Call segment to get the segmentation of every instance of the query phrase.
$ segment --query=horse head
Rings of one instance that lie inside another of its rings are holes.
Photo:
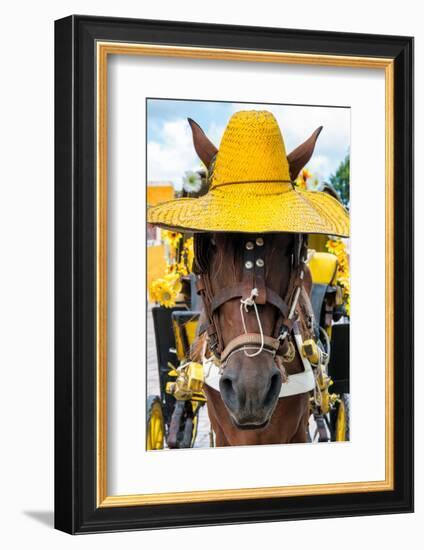
[[[284,375],[281,364],[275,354],[275,349],[269,343],[275,339],[282,312],[272,303],[271,292],[275,296],[286,296],[290,278],[294,236],[289,234],[273,234],[255,239],[238,234],[214,234],[210,241],[209,268],[212,295],[220,301],[229,298],[220,304],[215,321],[221,340],[221,355],[223,370],[219,385],[222,399],[228,410],[234,423],[238,428],[253,429],[264,427],[269,421],[276,405]],[[255,268],[264,272],[262,284],[255,283],[259,295],[248,306],[252,287],[246,285],[246,279]],[[258,264],[258,259],[263,261],[263,266],[246,268],[246,257],[250,252],[254,263]],[[260,295],[264,291],[270,301]],[[262,334],[264,345],[260,346]]]
[[[209,347],[221,361],[222,375],[219,382],[221,398],[235,426],[240,429],[259,429],[267,426],[277,405],[281,387],[286,375],[281,356],[287,353],[287,349],[280,351],[288,343],[280,340],[284,322],[288,316],[287,296],[295,279],[296,249],[300,239],[293,233],[271,233],[260,235],[237,233],[216,233],[195,235],[195,255],[202,296],[208,322]],[[197,123],[189,118],[195,150],[208,169],[213,170],[214,159],[218,151]],[[293,181],[312,155],[316,140],[322,128],[320,127],[307,140],[288,155],[290,177]],[[300,358],[294,355],[290,360],[296,369],[301,363]]]

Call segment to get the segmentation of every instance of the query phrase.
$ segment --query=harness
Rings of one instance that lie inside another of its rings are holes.
[[[254,357],[262,353],[269,353],[274,357],[281,370],[284,382],[280,392],[280,397],[308,392],[314,389],[315,383],[311,365],[302,352],[303,338],[300,330],[297,309],[304,282],[305,265],[307,254],[307,237],[301,234],[296,234],[291,260],[290,278],[287,292],[284,298],[266,285],[265,279],[264,238],[260,235],[248,235],[243,241],[243,265],[241,281],[233,285],[221,288],[214,294],[208,270],[209,262],[208,238],[197,233],[194,240],[195,262],[195,270],[197,277],[197,290],[202,299],[207,322],[199,329],[199,334],[207,333],[208,347],[214,356],[204,359],[205,373],[205,382],[219,391],[219,379],[229,360],[234,354],[243,353],[249,357]],[[234,299],[240,299],[240,311],[244,333],[234,338],[225,346],[219,319],[219,309],[227,302]],[[272,336],[264,335],[257,305],[271,304],[277,311],[277,318]],[[304,372],[287,376],[285,372],[284,363],[290,363],[295,358],[295,349],[296,345],[303,363]],[[244,316],[250,308],[254,308],[259,332],[248,332]]]

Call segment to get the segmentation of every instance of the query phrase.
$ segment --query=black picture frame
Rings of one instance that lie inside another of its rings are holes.
[[[55,21],[55,527],[71,534],[137,529],[208,525],[411,512],[413,508],[413,89],[413,39],[409,37],[219,25],[82,16],[72,16]],[[394,345],[394,490],[343,494],[137,506],[98,508],[96,502],[96,191],[95,183],[96,163],[95,45],[98,40],[193,46],[327,54],[338,56],[387,57],[394,59],[394,281],[394,318],[396,339]]]

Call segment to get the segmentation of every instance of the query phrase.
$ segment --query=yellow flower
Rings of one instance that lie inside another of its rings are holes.
[[[162,230],[162,240],[168,244],[173,250],[173,254],[168,256],[165,273],[162,277],[151,282],[149,290],[151,299],[165,307],[171,307],[175,306],[178,295],[182,289],[182,285],[181,278],[190,274],[194,257],[193,246],[193,238],[187,239],[181,248],[179,244],[183,237],[181,233]]]
[[[176,268],[175,270],[167,274],[163,277],[166,281],[172,284],[174,284],[179,281],[180,277],[180,274]]]
[[[308,169],[304,168],[301,173],[301,176],[305,182],[310,178],[312,177],[312,175],[311,173]]]
[[[305,180],[300,176],[296,179],[295,184],[295,186],[301,189],[307,189],[306,180]]]
[[[178,275],[178,267],[177,263],[173,262],[171,263],[167,262],[166,267],[166,275],[171,275],[177,273]]]
[[[296,187],[307,190],[308,186],[308,181],[312,176],[311,172],[308,169],[304,168],[300,173],[297,178],[295,182]]]
[[[161,236],[162,240],[166,243],[172,248],[177,248],[179,242],[182,238],[182,234],[178,232],[175,232],[166,230],[162,230],[161,232]]]
[[[172,263],[167,263],[167,274],[177,273],[181,276],[185,276],[189,275],[192,271],[192,266],[194,258],[193,243],[193,237],[185,241],[182,249],[179,255],[180,257],[179,261],[174,260]]]
[[[170,273],[161,278],[157,279],[150,284],[150,294],[153,299],[161,305],[168,308],[175,306],[178,295],[181,291],[182,287],[181,281],[178,273]]]
[[[345,309],[348,316],[350,316],[350,297],[348,294],[345,304]]]
[[[338,263],[336,278],[336,282],[343,290],[343,298],[347,315],[350,315],[350,279],[349,260],[344,242],[338,239],[329,239],[326,244],[326,247],[329,252],[336,255]]]
[[[185,241],[184,246],[185,263],[187,268],[188,273],[187,274],[192,272],[192,268],[194,259],[194,242],[192,237]]]
[[[327,248],[329,252],[335,254],[339,247],[339,241],[337,241],[333,239],[329,239],[326,244],[326,248]]]
[[[177,264],[177,269],[179,273],[181,276],[185,276],[189,275],[189,272],[186,265],[184,261],[182,261]]]
[[[193,238],[190,238],[185,242],[180,254],[179,253],[180,259],[179,261],[174,260],[170,262],[167,262],[166,271],[167,275],[177,274],[177,276],[187,276],[191,273],[194,256],[193,247]]]
[[[337,279],[338,284],[347,290],[350,290],[350,285],[349,278],[345,276],[339,276]]]

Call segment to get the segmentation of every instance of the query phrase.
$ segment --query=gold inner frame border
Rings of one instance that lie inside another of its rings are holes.
[[[96,425],[97,435],[97,507],[113,507],[264,498],[272,498],[394,490],[394,367],[393,362],[394,338],[394,133],[394,60],[390,58],[379,58],[261,51],[144,44],[140,43],[108,42],[97,41],[96,46],[97,78],[96,98],[97,102],[97,150],[96,173],[97,201],[97,335],[96,339],[97,419]],[[385,479],[378,481],[365,481],[323,484],[207,490],[180,492],[119,495],[109,496],[107,492],[107,153],[107,72],[109,55],[153,56],[224,60],[246,62],[260,62],[340,67],[383,69],[385,74],[385,168],[386,188],[385,199],[386,225],[385,262],[386,266],[385,297],[386,301],[385,360]]]

